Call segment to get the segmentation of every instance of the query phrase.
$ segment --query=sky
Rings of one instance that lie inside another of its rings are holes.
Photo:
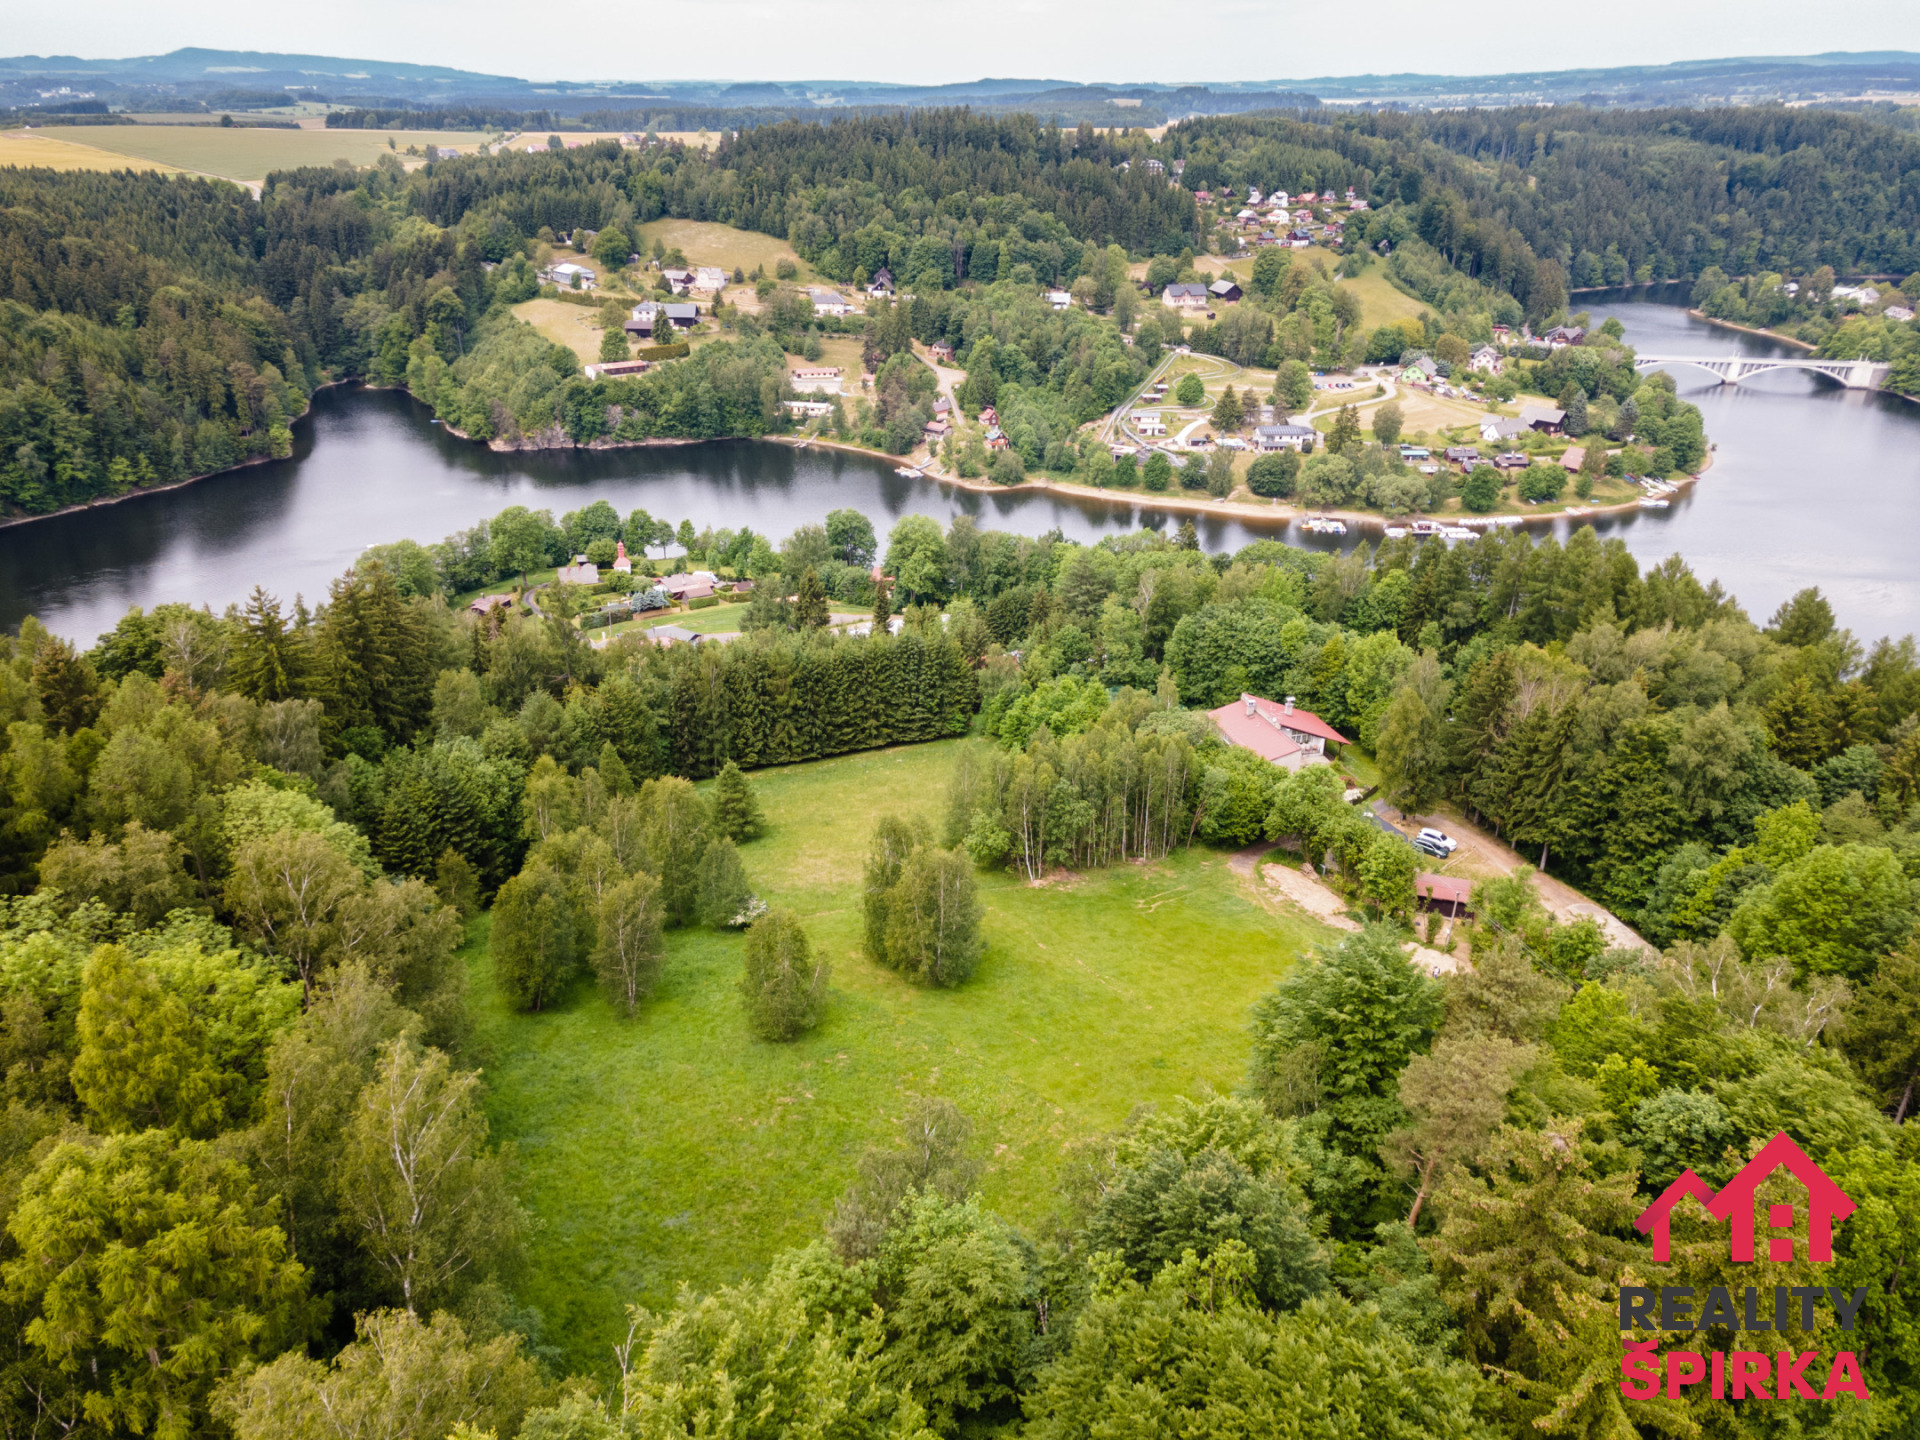
[[[1604,8],[1482,0],[1462,8],[1418,0],[1185,0],[1177,5],[1130,0],[1067,4],[1060,0],[698,0],[682,6],[593,5],[552,10],[504,0],[326,0],[320,5],[261,4],[258,0],[85,0],[75,5],[29,4],[10,4],[1,45],[6,53],[133,57],[189,46],[306,53],[435,64],[530,79],[886,80],[925,84],[1011,76],[1122,83],[1236,81],[1402,72],[1469,74],[1660,63],[1722,56],[1920,48],[1920,4],[1912,0],[1850,0],[1841,25],[1826,25],[1804,0],[1615,0]]]

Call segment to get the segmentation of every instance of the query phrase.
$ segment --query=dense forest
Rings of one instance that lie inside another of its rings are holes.
[[[1392,279],[1445,317],[1548,320],[1565,307],[1568,287],[1643,278],[1916,270],[1915,137],[1857,116],[1815,111],[1595,112],[1562,109],[1417,116],[1300,114],[1219,117],[1182,122],[1162,138],[948,109],[766,125],[725,136],[712,152],[669,144],[625,150],[610,142],[566,150],[438,160],[410,173],[393,157],[368,170],[312,169],[271,175],[259,199],[217,181],[13,170],[0,175],[0,507],[30,514],[288,452],[291,423],[316,385],[348,377],[410,387],[460,432],[482,439],[544,433],[571,441],[764,433],[780,424],[780,360],[747,322],[731,348],[636,379],[588,386],[573,355],[512,320],[504,306],[537,293],[530,258],[540,245],[584,231],[619,233],[662,215],[723,222],[783,237],[825,276],[852,283],[886,268],[915,295],[908,332],[969,343],[989,327],[1001,355],[1024,351],[1025,463],[1057,465],[1068,432],[1126,389],[1166,333],[1137,354],[1118,343],[1135,318],[1129,301],[1107,325],[1004,320],[1044,285],[1090,281],[1095,309],[1116,307],[1115,264],[1197,253],[1211,237],[1191,190],[1204,185],[1354,188],[1375,207],[1343,242],[1354,268],[1385,246]],[[1287,293],[1265,340],[1241,332],[1204,341],[1224,354],[1263,355],[1307,300],[1295,337],[1274,353],[1327,364],[1350,358],[1333,288],[1306,296]],[[1912,369],[1912,329],[1875,318],[1830,338],[1834,352],[1885,353]],[[872,444],[905,434],[914,397],[892,397],[854,425]],[[898,332],[868,349],[881,362],[905,341]],[[1180,186],[1147,161],[1186,162]]]
[[[1399,540],[1336,558],[1263,542],[1221,557],[1149,531],[1085,546],[909,517],[884,538],[849,510],[774,542],[591,505],[558,519],[516,508],[438,544],[386,546],[292,614],[263,592],[221,616],[179,605],[130,614],[84,652],[28,621],[1,654],[0,1045],[5,1045],[0,1400],[10,1431],[278,1435],[500,1436],[1281,1434],[1777,1436],[1779,1409],[1621,1377],[1618,1284],[1725,1284],[1724,1242],[1709,1223],[1676,1219],[1672,1259],[1649,1261],[1633,1217],[1684,1167],[1718,1185],[1764,1140],[1785,1129],[1860,1202],[1829,1265],[1775,1267],[1774,1281],[1869,1290],[1864,1309],[1781,1312],[1783,1342],[1808,1353],[1791,1433],[1912,1435],[1920,1360],[1920,1132],[1911,1121],[1920,1075],[1920,662],[1910,638],[1864,647],[1807,591],[1760,627],[1676,559],[1643,573],[1617,542],[1499,532],[1453,547]],[[1255,1010],[1245,1086],[1168,1105],[1068,1147],[1050,1219],[1023,1229],[980,1200],[981,1141],[946,1102],[909,1106],[899,1143],[868,1152],[821,1238],[738,1285],[643,1313],[605,1376],[561,1377],[513,1286],[536,1241],[481,1106],[458,943],[484,907],[501,993],[532,1010],[590,978],[620,1015],[646,1008],[678,927],[745,928],[742,1030],[778,1044],[836,1002],[799,919],[753,897],[754,766],[971,733],[928,826],[881,820],[866,873],[867,953],[919,985],[965,987],[981,942],[973,874],[1006,866],[1030,876],[1266,839],[1323,868],[1367,925],[1290,970]],[[1594,921],[1552,919],[1523,875],[1476,888],[1477,922],[1443,943],[1414,913],[1415,852],[1346,803],[1335,767],[1289,774],[1222,743],[1203,711],[1247,692],[1295,696],[1378,758],[1388,799],[1414,810],[1445,794],[1638,927],[1652,947],[1611,945]],[[595,599],[549,586],[540,615],[451,609],[448,590],[497,580],[571,549],[660,537],[756,581],[744,638],[729,646],[590,645],[566,617]],[[828,584],[903,624],[861,640],[826,631]],[[1399,946],[1422,933],[1474,962],[1443,979],[1407,963]],[[1669,1321],[1650,1338],[1674,1352],[1734,1345]]]

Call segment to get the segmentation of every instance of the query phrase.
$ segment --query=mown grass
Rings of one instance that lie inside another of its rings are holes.
[[[1371,266],[1356,277],[1339,281],[1341,285],[1353,291],[1361,302],[1363,327],[1369,331],[1381,325],[1400,319],[1417,319],[1432,308],[1393,285],[1380,264]]]
[[[833,964],[833,1003],[822,1027],[790,1046],[757,1042],[746,1032],[736,991],[742,939],[704,930],[673,933],[661,987],[636,1020],[623,1021],[587,983],[542,1015],[510,1013],[493,987],[482,920],[467,953],[495,1133],[518,1144],[522,1195],[540,1223],[523,1289],[571,1366],[604,1367],[628,1302],[665,1306],[681,1282],[707,1289],[755,1273],[776,1250],[816,1238],[866,1145],[889,1141],[905,1108],[920,1095],[951,1098],[974,1122],[988,1202],[1014,1218],[1034,1222],[1051,1208],[1064,1143],[1120,1124],[1136,1104],[1238,1083],[1246,1070],[1248,1008],[1324,930],[1303,918],[1270,912],[1220,854],[1196,849],[1151,866],[1126,866],[1030,887],[1004,875],[981,878],[988,952],[976,975],[958,991],[922,991],[862,955],[859,879],[873,821],[885,811],[939,816],[956,744],[945,741],[760,772],[752,777],[772,826],[741,852],[760,893],[801,913],[817,951]]]
[[[667,218],[648,222],[638,227],[639,243],[648,253],[657,238],[669,249],[680,248],[690,265],[719,266],[730,274],[736,267],[749,274],[758,266],[773,276],[778,259],[785,258],[796,264],[800,282],[812,278],[814,271],[784,240],[720,223]]]

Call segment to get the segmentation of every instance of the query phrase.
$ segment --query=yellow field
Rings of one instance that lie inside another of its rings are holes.
[[[555,300],[535,298],[513,306],[512,313],[552,342],[572,349],[583,363],[597,363],[602,334],[598,309]]]
[[[75,127],[88,147],[155,163],[145,167],[179,169],[246,182],[263,180],[271,171],[302,166],[325,166],[342,157],[357,166],[371,165],[390,148],[403,152],[407,146],[441,145],[472,151],[483,137],[469,132],[250,129],[242,127],[157,125]]]
[[[813,278],[813,271],[784,240],[722,224],[678,219],[661,219],[639,226],[639,250],[649,254],[656,237],[669,249],[680,248],[690,265],[714,265],[731,272],[737,267],[749,275],[756,266],[762,266],[769,275],[773,274],[777,260],[786,258],[798,266],[801,281]]]
[[[119,170],[174,172],[176,167],[50,136],[40,131],[0,131],[0,167],[41,167],[64,171],[88,171],[99,172]],[[79,134],[89,133],[85,127],[71,127],[66,133]]]

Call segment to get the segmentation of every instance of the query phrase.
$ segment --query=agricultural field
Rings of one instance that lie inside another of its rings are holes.
[[[1067,1141],[1118,1126],[1136,1104],[1240,1084],[1249,1058],[1248,1010],[1310,946],[1331,933],[1302,917],[1268,910],[1221,853],[1195,849],[1158,864],[1059,876],[1036,888],[1003,876],[981,876],[988,954],[971,981],[953,992],[916,988],[862,955],[860,881],[872,823],[889,810],[938,820],[958,742],[877,751],[752,775],[771,828],[741,854],[762,897],[796,909],[833,973],[833,1001],[823,1026],[789,1046],[749,1039],[736,990],[743,940],[710,929],[671,932],[662,985],[636,1020],[623,1021],[586,982],[544,1014],[513,1013],[493,986],[482,920],[469,944],[470,986],[496,1134],[518,1145],[521,1193],[540,1224],[523,1290],[570,1366],[604,1368],[609,1345],[625,1333],[624,1305],[667,1306],[679,1281],[708,1289],[755,1273],[776,1250],[816,1238],[866,1146],[889,1143],[906,1105],[921,1095],[949,1098],[973,1121],[988,1205],[1028,1225],[1049,1214]]]
[[[771,275],[779,258],[790,259],[798,268],[801,282],[813,277],[814,273],[784,240],[722,224],[678,219],[661,219],[638,226],[639,242],[635,248],[649,252],[657,238],[669,249],[679,247],[691,265],[714,265],[731,272],[735,267],[750,274],[758,265]]]
[[[13,130],[0,133],[0,167],[38,167],[64,171],[106,172],[124,170],[147,172],[177,172],[177,167],[147,159],[129,156],[56,136],[43,130]],[[66,135],[91,133],[90,127],[62,127]]]
[[[197,125],[102,126],[84,127],[85,146],[167,167],[246,182],[258,182],[273,170],[311,165],[327,165],[340,158],[358,166],[370,165],[389,150],[389,138],[401,153],[409,146],[440,145],[472,151],[483,137],[475,133],[459,132],[233,128]]]

